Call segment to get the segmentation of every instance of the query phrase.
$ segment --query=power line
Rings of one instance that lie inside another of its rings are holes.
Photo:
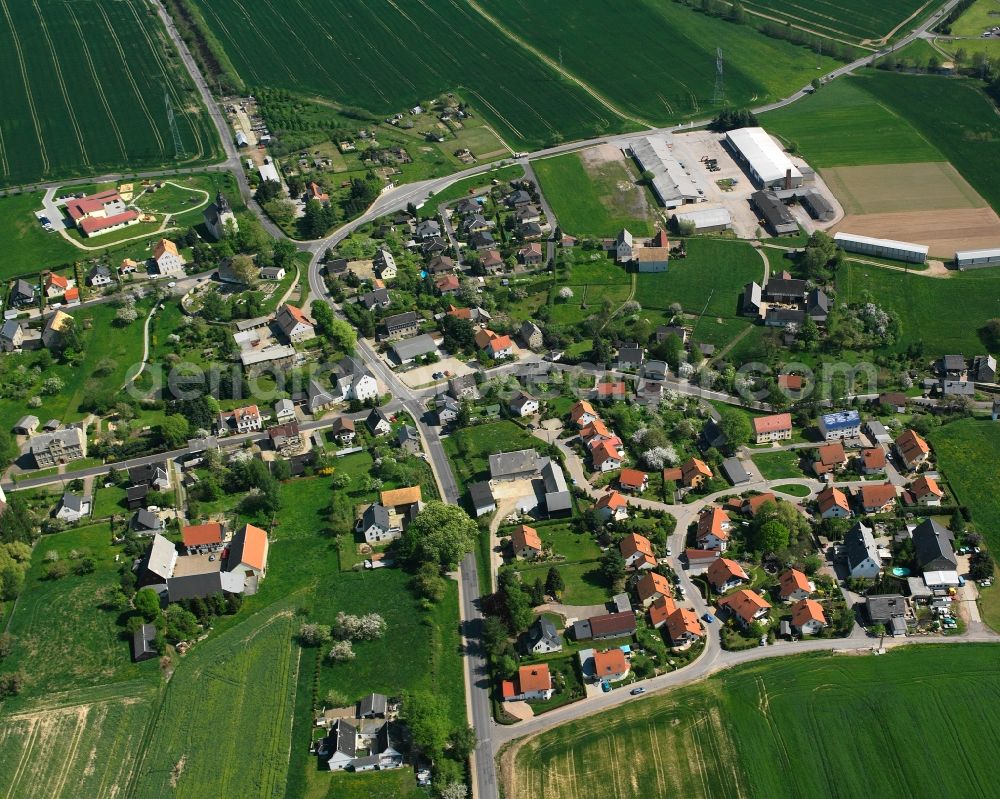
[[[716,56],[716,73],[714,90],[712,102],[714,106],[722,106],[726,105],[724,74],[724,69],[723,52],[721,47],[717,47]]]
[[[175,159],[180,160],[186,155],[170,98],[169,91],[165,90],[164,97],[167,118],[173,139],[175,150]]]

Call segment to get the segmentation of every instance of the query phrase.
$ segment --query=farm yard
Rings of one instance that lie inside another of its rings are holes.
[[[506,751],[500,764],[507,799],[593,799],[675,795],[703,799],[739,796],[790,797],[827,796],[845,799],[862,795],[904,799],[924,794],[929,784],[945,799],[993,796],[993,784],[983,779],[994,758],[992,741],[1000,731],[1000,713],[981,698],[1000,687],[995,664],[995,645],[907,647],[877,658],[828,655],[788,657],[734,669],[699,683],[626,705],[535,736]],[[955,768],[955,752],[960,752],[961,768]],[[892,765],[886,765],[886,752],[893,753]]]
[[[787,143],[794,143],[806,159],[821,169],[823,177],[848,214],[833,230],[927,244],[933,257],[950,258],[956,249],[990,247],[1000,238],[1000,195],[993,180],[1000,165],[1000,146],[993,139],[995,112],[991,103],[971,81],[873,71],[837,82],[799,103],[764,116],[763,122]]]
[[[0,186],[24,184],[40,180],[93,174],[112,169],[189,165],[214,159],[222,153],[214,131],[187,74],[152,9],[137,0],[109,3],[104,0],[64,3],[47,1],[39,3],[3,3],[0,19],[0,71],[5,77],[5,112],[0,123]],[[183,152],[178,156],[167,117],[165,94],[170,99]]]
[[[651,199],[643,186],[637,184],[637,168],[625,159],[619,150],[611,145],[602,145],[577,153],[571,153],[536,161],[532,165],[541,188],[564,232],[576,236],[613,237],[625,226],[636,236],[650,236],[654,233],[652,222],[655,213]]]
[[[716,48],[721,45],[724,51],[727,101],[734,106],[757,105],[785,97],[809,81],[818,67],[827,72],[839,63],[785,42],[765,37],[749,26],[734,25],[693,11],[678,3],[647,0],[608,3],[601,0],[550,0],[544,4],[522,0],[486,0],[480,3],[501,25],[592,88],[628,116],[659,125],[712,115],[718,109],[711,106],[716,66]]]
[[[297,5],[271,4],[250,7],[235,0],[196,0],[213,36],[218,37],[243,81],[252,86],[270,86],[327,98],[342,104],[358,106],[380,115],[404,109],[447,91],[454,91],[492,124],[504,139],[530,149],[548,143],[635,128],[576,85],[561,79],[556,71],[510,40],[461,0],[424,0],[404,6],[390,2],[307,0]],[[288,59],[288,52],[302,53],[302,58]]]

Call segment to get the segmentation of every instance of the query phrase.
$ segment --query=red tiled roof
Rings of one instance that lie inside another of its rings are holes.
[[[662,478],[665,482],[672,481],[676,482],[682,479],[683,475],[681,468],[677,467],[672,468],[663,469]]]
[[[595,466],[599,466],[609,460],[614,460],[620,462],[622,459],[612,440],[601,440],[594,445],[591,449],[591,456]]]
[[[627,558],[636,553],[641,553],[651,556],[653,555],[653,550],[650,541],[645,537],[635,533],[631,533],[623,538],[619,545],[622,556]]]
[[[787,413],[752,418],[752,422],[754,430],[757,435],[764,433],[782,430],[791,429],[792,425],[791,415]]]
[[[717,605],[730,608],[738,616],[746,622],[751,622],[758,611],[764,609],[768,609],[772,606],[755,592],[745,589],[741,589],[733,594],[720,600]]]
[[[846,463],[847,459],[846,453],[842,443],[838,442],[834,442],[818,448],[817,452],[820,462],[825,466],[829,467],[841,464]]]
[[[664,595],[658,599],[654,600],[649,608],[649,612],[650,620],[654,627],[666,622],[668,618],[676,609],[674,601],[670,595]]]
[[[778,374],[777,383],[779,387],[794,391],[801,390],[803,386],[803,379],[800,375],[784,374]]]
[[[670,595],[670,585],[668,579],[659,574],[648,570],[637,583],[636,588],[638,595],[641,600],[647,599],[657,594],[666,595]]]
[[[716,549],[707,550],[691,548],[686,548],[684,554],[689,564],[695,563],[699,563],[710,560],[713,561],[719,558],[721,553]]]
[[[850,508],[846,495],[840,490],[835,487],[830,486],[820,492],[817,496],[818,507],[821,514],[825,513],[834,507],[839,507],[849,512]]]
[[[896,499],[897,496],[896,487],[889,483],[870,485],[862,486],[861,490],[862,504],[865,509],[878,509],[888,504]]]
[[[602,436],[607,438],[611,437],[612,433],[601,419],[597,418],[580,430],[580,436],[584,441],[588,441],[595,436]]]
[[[762,506],[768,502],[777,504],[777,498],[772,492],[767,492],[748,498],[744,504],[752,516],[756,516]]]
[[[701,637],[704,633],[696,613],[688,608],[678,608],[668,617],[666,623],[668,634],[673,641],[677,641],[683,639],[686,634]]]
[[[597,395],[604,398],[619,396],[617,397],[625,397],[627,389],[624,382],[616,382],[614,383],[600,383],[597,387]]]
[[[220,523],[215,522],[205,524],[185,526],[182,531],[182,541],[186,547],[222,543],[223,529]]]
[[[73,288],[67,289],[64,294],[64,299],[67,301],[71,301],[78,300],[80,296],[79,288],[74,287]]]
[[[597,415],[592,405],[588,402],[584,400],[580,400],[570,409],[570,418],[573,423],[577,424],[584,415],[588,415],[596,417]]]
[[[627,501],[619,492],[612,490],[600,497],[595,503],[595,508],[600,509],[607,508],[613,510],[618,508],[627,506]]]
[[[941,497],[945,494],[933,478],[926,476],[920,476],[911,484],[910,489],[918,499],[928,495],[932,495]]]
[[[511,541],[515,551],[518,551],[524,548],[529,548],[538,551],[542,550],[542,543],[537,533],[536,529],[525,525],[519,525],[511,534]]]
[[[797,627],[801,627],[811,621],[817,621],[823,624],[826,624],[825,614],[821,605],[813,599],[806,598],[799,601],[792,606],[792,624]]]
[[[624,468],[619,474],[619,484],[624,487],[633,488],[641,488],[648,478],[646,473],[636,469]]]
[[[519,693],[522,694],[535,691],[544,691],[552,688],[552,680],[547,663],[519,666],[517,679],[520,689]]]
[[[131,210],[127,210],[122,213],[103,218],[87,217],[81,220],[77,223],[81,230],[89,234],[139,218],[138,212]]]
[[[46,287],[55,287],[63,289],[68,288],[68,279],[55,273],[50,273],[47,278],[46,283]]]
[[[723,585],[731,579],[736,578],[743,580],[749,580],[748,575],[736,561],[722,557],[712,562],[708,569],[707,574],[709,581],[714,585]]]
[[[693,457],[681,465],[682,479],[685,485],[691,485],[699,477],[703,477],[709,479],[713,476],[710,468],[703,461]]]
[[[617,647],[613,649],[604,651],[595,651],[594,656],[595,675],[599,678],[627,673],[629,667],[623,651]]]
[[[863,465],[867,469],[878,469],[885,468],[886,464],[886,458],[885,451],[880,448],[865,448],[861,453]]]
[[[726,512],[720,508],[714,507],[702,512],[698,519],[697,534],[697,541],[711,534],[723,542],[729,539],[729,533],[723,526],[729,524],[730,518]]]
[[[786,597],[797,591],[804,591],[811,594],[811,588],[808,579],[804,573],[795,569],[791,569],[781,575],[779,579],[780,587],[780,596]]]
[[[907,430],[895,440],[895,444],[901,455],[907,463],[911,463],[928,454],[930,450],[926,442],[919,434],[912,430]]]

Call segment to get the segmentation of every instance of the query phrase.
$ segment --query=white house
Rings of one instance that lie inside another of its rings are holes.
[[[290,342],[294,344],[312,339],[316,336],[315,323],[299,309],[289,304],[285,304],[279,310],[275,318],[276,322]]]
[[[258,406],[252,405],[220,413],[220,432],[227,432],[246,433],[261,430],[263,426],[263,420]]]
[[[626,229],[622,229],[617,238],[614,247],[616,260],[619,264],[632,262],[634,255],[634,247],[632,234]]]
[[[356,531],[361,533],[368,544],[376,544],[400,538],[401,530],[392,527],[388,510],[379,503],[372,503],[364,512],[356,524]]]
[[[875,579],[881,572],[882,566],[871,528],[859,522],[845,535],[844,546],[849,575],[854,578]]]
[[[539,411],[539,404],[538,400],[524,392],[521,392],[509,401],[508,407],[511,413],[516,416],[521,417],[531,416]]]
[[[91,498],[66,492],[62,497],[58,508],[55,515],[59,519],[69,522],[75,522],[89,515],[91,511]]]
[[[167,239],[160,239],[154,247],[153,252],[153,260],[159,275],[163,276],[172,275],[182,272],[185,265],[183,257],[181,256],[175,243]]]

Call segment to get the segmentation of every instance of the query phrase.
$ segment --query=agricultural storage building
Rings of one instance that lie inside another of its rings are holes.
[[[696,233],[707,233],[718,232],[731,229],[732,225],[731,215],[727,209],[719,207],[711,208],[695,208],[678,212],[674,215],[677,220],[683,222],[689,222],[694,224]]]
[[[978,268],[1000,264],[1000,248],[978,250],[956,251],[955,256],[956,265],[959,269]]]
[[[836,214],[834,208],[822,194],[814,190],[808,190],[799,195],[800,201],[803,207],[809,214],[814,219],[825,222],[833,220]]]
[[[762,189],[773,188],[787,189],[796,188],[802,184],[803,176],[801,172],[762,127],[750,127],[729,131],[726,135],[726,142],[736,158],[745,168],[757,186]]]
[[[925,263],[929,248],[924,245],[870,237],[842,232],[837,232],[834,237],[835,243],[845,251],[914,263]]]
[[[695,180],[671,152],[665,136],[648,136],[630,141],[630,151],[642,170],[652,173],[651,187],[659,202],[667,208],[674,208],[680,205],[701,202],[706,198]]]
[[[281,178],[273,162],[270,158],[265,158],[264,162],[259,168],[259,173],[262,181],[272,181],[281,184]]]
[[[755,211],[764,221],[767,227],[775,236],[794,235],[798,233],[798,225],[788,208],[781,202],[773,192],[767,191],[757,191],[749,198]]]

